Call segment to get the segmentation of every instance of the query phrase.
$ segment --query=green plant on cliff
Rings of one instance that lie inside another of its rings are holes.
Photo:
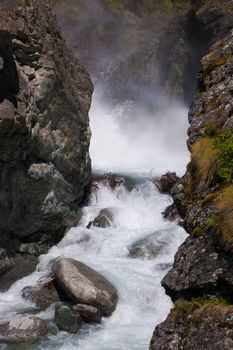
[[[219,214],[215,213],[216,214],[211,214],[213,215],[206,220],[206,224],[207,228],[216,228],[219,222]]]
[[[185,311],[183,312],[189,313],[196,309],[200,308],[207,305],[210,306],[228,306],[231,304],[225,299],[220,297],[214,296],[208,296],[207,294],[207,296],[192,298],[191,300],[177,301],[175,304],[175,309]]]
[[[216,196],[215,203],[220,213],[219,220],[217,227],[219,235],[228,251],[233,252],[233,185],[228,185],[219,191]]]
[[[209,178],[214,174],[216,167],[217,160],[219,155],[219,151],[216,147],[213,139],[209,137],[203,137],[198,140],[192,147],[191,151],[193,160],[195,164],[197,174],[196,175],[198,182],[203,181],[208,181]]]
[[[218,160],[218,170],[217,172],[219,176],[223,182],[233,182],[233,130],[231,129],[229,130],[223,131],[217,134],[215,138],[215,144],[216,146],[219,151]]]
[[[31,5],[31,0],[22,0],[22,5],[26,7]]]

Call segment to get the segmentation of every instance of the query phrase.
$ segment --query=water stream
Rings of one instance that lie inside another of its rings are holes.
[[[110,318],[103,319],[102,325],[86,325],[77,335],[71,335],[65,332],[57,332],[51,320],[54,312],[53,307],[38,315],[47,320],[50,326],[49,336],[40,343],[35,345],[22,346],[0,346],[1,349],[47,349],[71,350],[75,349],[84,350],[147,350],[155,325],[162,321],[168,313],[172,305],[170,300],[165,294],[160,282],[162,278],[172,264],[175,252],[186,236],[185,231],[174,223],[167,222],[162,217],[161,213],[171,202],[171,198],[166,195],[161,195],[153,184],[148,178],[162,173],[170,168],[181,174],[188,157],[185,146],[185,137],[181,140],[177,138],[177,144],[172,146],[163,144],[165,135],[160,135],[156,124],[152,123],[147,129],[141,130],[143,135],[137,136],[135,131],[140,130],[140,125],[129,133],[123,132],[116,119],[125,112],[114,109],[112,113],[106,106],[101,108],[94,100],[91,122],[93,137],[91,152],[95,171],[105,172],[116,171],[125,177],[127,186],[122,184],[113,191],[106,185],[100,183],[97,189],[92,195],[90,205],[83,208],[83,214],[82,219],[78,227],[72,228],[58,245],[51,248],[47,255],[40,255],[40,260],[37,271],[17,282],[5,293],[0,293],[0,323],[6,322],[19,314],[29,312],[34,306],[21,298],[21,291],[24,286],[35,284],[38,279],[46,273],[50,261],[55,257],[62,256],[73,258],[81,261],[105,275],[117,287],[119,294],[119,302],[116,310]],[[96,217],[102,208],[111,208],[114,215],[114,220],[110,228],[94,228],[86,229],[87,224]],[[141,252],[140,256],[136,256],[131,253],[136,242]],[[148,251],[152,244],[155,248],[152,254]],[[102,110],[102,119],[97,118]],[[162,125],[160,132],[166,127]],[[186,111],[182,110],[183,116]],[[129,123],[129,128],[133,126]]]

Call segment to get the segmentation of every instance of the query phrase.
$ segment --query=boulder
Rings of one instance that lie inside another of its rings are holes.
[[[99,308],[102,314],[109,317],[115,309],[117,304],[118,298],[117,290],[105,277],[81,262],[67,258],[60,258],[55,260],[52,266],[52,270],[55,276],[56,282],[61,289],[70,299],[74,304],[87,304]]]
[[[94,221],[88,223],[87,228],[93,227],[91,226],[103,228],[110,227],[112,222],[113,222],[113,214],[111,210],[109,209],[102,209],[99,214],[94,220]]]
[[[168,172],[164,175],[162,175],[160,179],[151,180],[158,188],[160,192],[166,194],[170,194],[173,186],[175,185],[179,178],[178,177],[175,172]]]
[[[57,326],[60,330],[62,330],[66,331],[70,333],[75,333],[79,331],[81,329],[82,325],[82,318],[80,314],[80,313],[72,311],[69,307],[63,304],[57,304],[55,310],[55,317],[54,319]]]
[[[34,342],[39,340],[47,334],[47,326],[45,321],[35,316],[23,316],[9,322],[0,326],[0,342],[5,343],[23,343]]]
[[[102,315],[100,311],[97,307],[89,306],[91,305],[80,304],[76,304],[78,305],[74,305],[72,309],[75,311],[78,311],[81,315],[84,321],[89,323],[90,322],[97,323],[101,323]]]

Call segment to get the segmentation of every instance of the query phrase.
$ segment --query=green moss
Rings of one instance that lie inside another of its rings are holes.
[[[200,308],[206,305],[217,306],[229,306],[230,304],[226,299],[217,297],[215,296],[206,296],[202,297],[192,298],[191,300],[179,301],[175,303],[175,308],[179,310],[181,310],[187,313],[189,313],[194,309]]]
[[[215,144],[218,150],[220,151],[218,157],[218,169],[217,171],[218,175],[223,182],[232,183],[233,183],[233,129],[228,130],[217,133],[215,137]]]
[[[31,0],[22,0],[22,5],[26,7],[31,5]]]
[[[229,57],[229,54],[217,54],[215,53],[210,56],[205,63],[205,69],[204,74],[207,75],[213,70],[225,64],[227,61]]]
[[[216,214],[214,214],[209,218],[206,220],[206,224],[207,228],[216,228],[219,222],[219,215],[215,213]]]

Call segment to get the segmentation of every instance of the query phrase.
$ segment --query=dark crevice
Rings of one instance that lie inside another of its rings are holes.
[[[0,31],[0,89],[0,103],[2,103],[5,99],[12,103],[16,109],[17,107],[17,95],[19,92],[19,78],[16,66],[12,52],[12,44],[11,37],[9,33],[5,31]]]

